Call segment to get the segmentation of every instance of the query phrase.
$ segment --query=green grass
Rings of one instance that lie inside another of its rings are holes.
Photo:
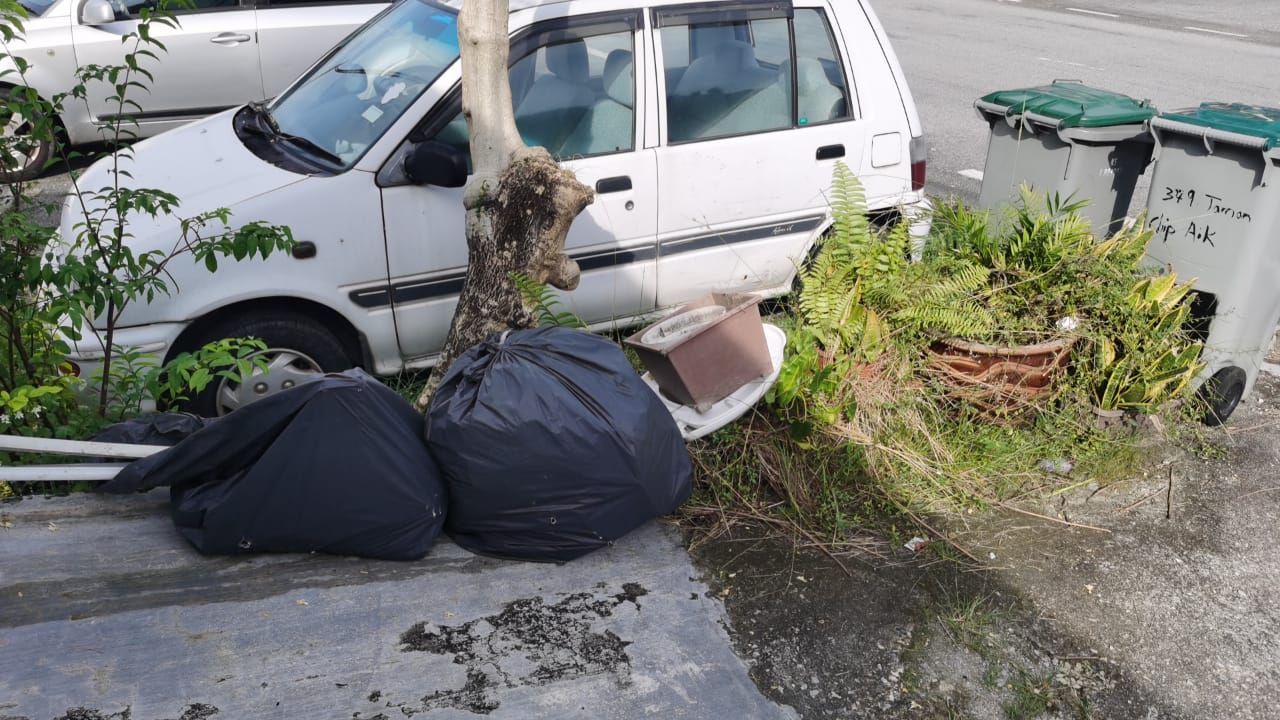
[[[1002,707],[1006,720],[1033,720],[1042,716],[1058,705],[1059,689],[1053,684],[1053,674],[1038,674],[1019,671],[1016,677],[1008,686],[1013,695],[1012,699],[1005,703]]]
[[[989,509],[1000,504],[1032,501],[1096,481],[1109,482],[1134,476],[1149,459],[1154,444],[1134,427],[1100,430],[1090,412],[1076,411],[1071,403],[1047,406],[1032,423],[995,423],[964,407],[940,402],[928,387],[905,392],[892,383],[880,388],[862,389],[854,401],[860,423],[845,430],[848,437],[811,431],[778,417],[770,407],[758,407],[748,418],[690,445],[699,483],[689,511],[700,518],[738,519],[755,516],[775,524],[788,523],[810,538],[837,543],[856,537],[877,536],[898,545],[914,535],[931,536],[929,518]],[[1068,473],[1045,472],[1043,461],[1067,459],[1072,467]],[[931,548],[943,557],[962,558],[965,554],[938,543]]]

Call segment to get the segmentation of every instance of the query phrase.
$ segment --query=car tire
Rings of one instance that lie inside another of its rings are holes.
[[[16,113],[9,113],[7,109],[0,108],[0,137],[4,138],[6,147],[10,144],[10,138],[16,138],[12,149],[7,151],[12,157],[0,157],[0,181],[9,182],[31,180],[41,175],[48,164],[53,151],[53,143],[51,138],[37,140],[29,136],[33,125],[33,119]],[[10,95],[17,91],[14,87],[0,88],[0,92]]]
[[[1204,424],[1211,427],[1220,426],[1231,416],[1242,398],[1247,382],[1247,376],[1243,369],[1234,366],[1221,369],[1201,386],[1200,395],[1207,405],[1207,412],[1203,419]]]
[[[264,377],[256,369],[250,377],[233,381],[218,377],[200,392],[177,404],[179,409],[204,417],[217,417],[225,415],[246,404],[283,391],[326,373],[338,372],[359,364],[339,336],[323,323],[301,312],[286,310],[274,310],[247,316],[238,316],[215,323],[184,344],[183,350],[193,351],[208,343],[227,338],[258,337],[268,346],[254,355],[266,355],[270,371]]]

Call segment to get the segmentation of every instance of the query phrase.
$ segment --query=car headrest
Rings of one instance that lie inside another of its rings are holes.
[[[562,43],[549,46],[545,49],[545,58],[548,69],[556,76],[567,81],[575,83],[587,83],[589,75],[588,53],[584,42],[579,38]]]
[[[634,85],[633,56],[631,51],[622,49],[615,49],[608,54],[604,66],[602,80],[606,94],[612,99],[628,107],[632,107],[634,100]]]
[[[677,87],[677,93],[684,95],[715,91],[733,93],[760,89],[776,81],[778,74],[761,67],[756,60],[753,47],[747,42],[734,40],[721,43],[712,53],[698,58],[688,68]]]
[[[811,58],[798,58],[796,63],[798,87],[805,91],[835,89],[830,82],[828,76],[818,60]]]

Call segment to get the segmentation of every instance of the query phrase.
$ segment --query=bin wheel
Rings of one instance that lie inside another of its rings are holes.
[[[1199,393],[1208,406],[1208,411],[1203,419],[1204,424],[1211,427],[1220,426],[1227,420],[1237,407],[1243,396],[1247,380],[1246,373],[1241,368],[1232,366],[1220,370],[1204,383]]]

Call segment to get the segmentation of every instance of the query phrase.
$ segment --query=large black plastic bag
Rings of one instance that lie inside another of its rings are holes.
[[[203,418],[189,413],[173,412],[158,412],[116,423],[105,428],[89,439],[101,442],[172,446],[214,421],[214,418]]]
[[[620,346],[602,337],[566,327],[496,333],[468,351],[449,368],[434,396],[427,417],[427,442],[449,485],[450,503],[445,530],[458,545],[480,554],[527,560],[562,561],[573,559],[608,544],[651,519],[672,512],[688,498],[692,483],[691,463],[680,431],[660,400],[630,366]]]
[[[159,412],[145,415],[113,424],[93,435],[90,440],[98,442],[121,443],[160,446],[172,446],[199,430],[214,422],[217,418],[203,418],[193,414],[177,412]],[[120,462],[117,458],[86,456],[82,461],[90,463],[105,463]]]
[[[409,403],[359,369],[324,376],[248,405],[191,434],[175,446],[129,464],[101,491],[131,492],[169,485],[174,521],[180,533],[202,552],[213,554],[268,552],[317,552],[396,560],[418,559],[427,553],[442,528],[447,502],[446,488],[423,440],[423,418]]]

